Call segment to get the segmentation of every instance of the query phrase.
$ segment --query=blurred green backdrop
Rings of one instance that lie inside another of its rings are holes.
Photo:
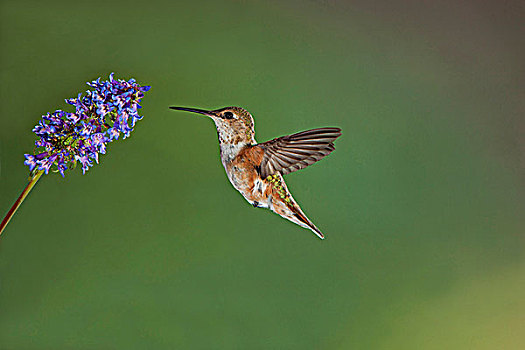
[[[440,3],[392,1],[318,2],[244,1],[173,2],[146,1],[35,2],[1,1],[0,209],[3,216],[25,185],[27,176],[23,153],[33,150],[32,128],[43,113],[67,106],[62,100],[86,89],[85,82],[112,73],[153,87],[142,102],[144,117],[129,140],[109,145],[108,154],[83,177],[78,169],[63,179],[58,175],[44,176],[0,238],[0,349],[525,349],[524,141],[525,89],[524,2],[516,1],[486,3],[445,1]],[[325,241],[265,210],[255,210],[230,186],[219,160],[216,132],[210,120],[168,110],[169,105],[215,108],[230,105],[244,106],[255,116],[258,141],[318,126],[340,126],[344,130],[334,153],[316,165],[286,177],[290,189],[307,214],[327,234]]]

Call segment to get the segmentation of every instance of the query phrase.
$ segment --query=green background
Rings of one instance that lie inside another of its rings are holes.
[[[23,154],[32,150],[35,137],[30,131],[44,112],[67,108],[63,100],[87,89],[85,82],[115,72],[117,77],[132,78],[153,87],[143,100],[143,118],[129,140],[112,143],[100,163],[83,176],[78,168],[64,179],[56,173],[42,178],[0,238],[0,349],[525,349],[525,155],[525,35],[523,2],[446,2],[360,1],[163,2],[151,1],[31,2],[2,0],[0,7],[1,80],[0,129],[0,212],[5,214],[25,185],[28,173]],[[327,236],[326,241],[266,210],[252,208],[230,185],[220,162],[216,132],[211,121],[192,114],[167,110],[170,105],[214,108],[237,104],[253,112],[259,142],[314,127],[339,126],[344,130],[333,154],[311,167],[286,176],[287,184],[305,212]]]

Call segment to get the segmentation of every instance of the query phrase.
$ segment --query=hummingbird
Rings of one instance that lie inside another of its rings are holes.
[[[335,150],[334,142],[341,134],[341,129],[336,127],[317,128],[280,137],[261,143],[255,142],[254,120],[251,114],[246,110],[240,107],[228,107],[212,110],[172,106],[171,109],[196,113],[209,117],[214,121],[217,131],[220,148],[220,157],[228,178],[233,186],[255,208],[267,208],[284,218],[300,226],[312,230],[320,239],[324,239],[324,235],[306,216],[292,196],[285,183],[283,175],[302,169],[320,160]]]

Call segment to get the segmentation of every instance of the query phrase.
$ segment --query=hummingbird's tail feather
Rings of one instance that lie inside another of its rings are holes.
[[[324,239],[325,238],[323,234],[302,212],[299,208],[298,205],[297,207],[292,209],[293,213],[293,214],[300,222],[304,224],[305,225],[300,225],[302,226],[306,225],[306,228],[308,228],[314,232],[320,239]]]
[[[287,187],[281,174],[274,174],[266,179],[271,185],[268,190],[272,192],[269,196],[269,208],[276,213],[286,219],[302,227],[312,230],[320,239],[324,239],[324,235],[306,216],[302,211],[300,207],[294,199]]]

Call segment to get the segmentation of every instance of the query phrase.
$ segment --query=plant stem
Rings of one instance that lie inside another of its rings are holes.
[[[0,236],[9,222],[31,190],[35,185],[43,173],[43,171],[38,171],[29,181],[28,185],[24,189],[5,217],[0,225]]]

